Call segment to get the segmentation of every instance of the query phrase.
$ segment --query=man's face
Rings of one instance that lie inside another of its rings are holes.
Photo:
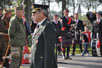
[[[96,16],[97,19],[101,18],[100,17],[99,13],[97,13]]]
[[[0,10],[0,16],[2,16],[2,10]]]
[[[8,18],[11,18],[12,14],[12,12],[10,12],[6,14],[7,19]]]
[[[68,16],[69,12],[66,10],[64,10],[64,15],[67,16]]]
[[[24,15],[24,10],[18,10],[17,12],[20,17],[23,17]]]
[[[78,19],[78,14],[75,14],[74,17],[76,19]]]
[[[54,15],[53,20],[58,20],[58,18],[59,17],[55,16]]]
[[[41,21],[41,12],[39,11],[37,11],[32,14],[33,21],[37,22],[36,23],[36,24]]]
[[[35,13],[32,13],[32,14],[31,18],[34,23],[36,23],[36,21],[34,19]]]
[[[88,28],[86,27],[84,27],[85,31],[88,31]]]

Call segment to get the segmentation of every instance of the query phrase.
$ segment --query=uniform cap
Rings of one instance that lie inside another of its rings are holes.
[[[37,11],[42,9],[47,10],[49,7],[49,5],[45,5],[37,4],[33,4],[32,6],[33,10],[32,8],[32,13],[36,12]]]

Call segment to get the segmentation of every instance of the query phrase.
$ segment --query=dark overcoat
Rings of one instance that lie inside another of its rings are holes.
[[[54,21],[52,22],[56,30],[61,30],[61,23],[58,21],[57,25]]]
[[[53,21],[52,22],[55,28],[57,38],[58,36],[59,38],[60,34],[59,34],[61,31],[61,22],[59,20],[57,24]],[[55,43],[60,44],[60,41],[58,37],[57,40],[57,42]]]
[[[96,39],[97,37],[96,35],[99,32],[99,24],[97,23],[97,20],[95,20],[92,25],[92,39]],[[99,23],[100,23],[100,22]]]
[[[82,20],[78,20],[76,27],[77,30],[80,31],[78,30],[84,31],[84,27],[83,22]],[[76,23],[76,22],[75,21],[75,23]]]
[[[84,31],[84,25],[83,25],[83,21],[82,20],[78,20],[77,22],[73,21],[75,25],[74,29],[75,28],[74,30],[73,42],[74,44],[80,44],[81,43],[81,39],[80,39],[80,31],[82,31],[82,32]],[[75,28],[76,27],[76,28]],[[75,33],[76,32],[76,33]]]
[[[38,29],[37,27],[36,33],[35,31],[34,36],[32,42],[31,57],[31,63],[30,68],[57,68],[57,65],[54,52],[55,44],[56,40],[56,36],[54,28],[54,27],[51,22],[50,24],[46,19],[39,27]]]

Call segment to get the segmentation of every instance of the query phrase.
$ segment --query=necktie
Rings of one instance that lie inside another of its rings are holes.
[[[58,25],[58,22],[56,20],[56,25]]]
[[[97,24],[99,24],[99,20],[98,18]]]

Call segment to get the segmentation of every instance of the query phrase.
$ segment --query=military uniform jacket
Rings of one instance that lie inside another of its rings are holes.
[[[11,18],[9,28],[8,30],[8,34],[10,38],[9,43],[14,46],[24,46],[26,43],[26,32],[25,25],[23,23],[23,19],[19,19],[18,16],[13,16],[15,17]]]
[[[2,21],[0,16],[0,60],[1,61],[4,54],[4,47],[5,43],[4,36],[6,35],[2,34],[1,33],[7,33],[8,31],[4,26],[3,22]]]
[[[35,33],[34,32],[34,36],[32,42],[31,57],[31,64],[30,68],[57,68],[57,65],[54,52],[55,44],[56,40],[56,36],[54,27],[51,22],[50,24],[46,19],[39,27]]]
[[[7,33],[8,31],[4,26],[3,22],[0,17],[0,32]]]

